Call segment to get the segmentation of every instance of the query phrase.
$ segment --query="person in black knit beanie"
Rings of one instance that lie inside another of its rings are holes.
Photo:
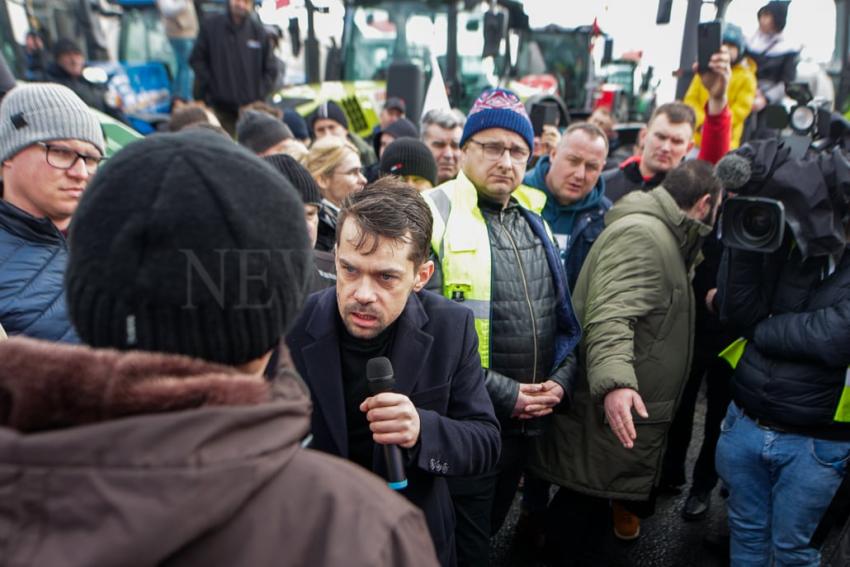
[[[289,180],[301,197],[311,245],[314,247],[318,236],[319,212],[321,205],[321,196],[320,189],[317,183],[307,170],[292,157],[285,154],[276,154],[262,158]],[[313,250],[316,267],[309,289],[310,293],[335,285],[336,280],[335,257],[332,251]]]
[[[312,258],[303,215],[301,202],[291,184],[270,166],[239,146],[204,131],[157,135],[127,146],[101,169],[84,194],[70,227],[70,255],[65,281],[70,317],[82,340],[89,346],[176,353],[234,366],[264,356],[275,347],[300,308],[312,269]]]
[[[418,139],[408,138],[401,138],[391,143],[383,152],[380,163],[380,175],[395,175],[401,177],[420,191],[433,188],[437,183],[437,165],[432,153],[426,145]]]
[[[129,558],[140,565],[309,565],[313,567],[435,567],[439,565],[423,512],[367,470],[309,448],[312,401],[281,338],[296,321],[313,264],[300,199],[287,180],[262,160],[213,132],[160,133],[134,142],[115,154],[87,186],[70,227],[70,256],[65,284],[72,321],[86,345],[64,344],[21,336],[0,340],[0,465],[18,472],[3,477],[3,489],[36,506],[15,506],[14,514],[3,513],[3,526],[36,545],[3,546],[3,564],[60,565],[69,563],[68,549],[75,548],[74,564],[121,565]],[[271,377],[263,375],[274,352],[281,362]],[[44,499],[45,475],[60,489]]]

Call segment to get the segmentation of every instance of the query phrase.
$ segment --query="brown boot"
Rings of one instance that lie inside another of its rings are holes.
[[[640,534],[640,519],[632,513],[621,503],[617,501],[612,501],[614,533],[617,538],[622,540],[629,541],[637,539]]]

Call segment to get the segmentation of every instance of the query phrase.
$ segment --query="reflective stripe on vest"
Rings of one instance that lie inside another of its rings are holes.
[[[732,369],[735,369],[743,355],[747,342],[746,338],[740,337],[718,354],[718,357],[722,358],[730,365]]]
[[[432,212],[434,224],[431,245],[440,260],[443,279],[442,292],[444,296],[470,308],[475,319],[475,327],[479,342],[479,350],[482,366],[488,369],[490,364],[491,274],[491,254],[489,236],[485,220],[477,204],[478,196],[474,185],[460,172],[455,180],[450,181],[424,194]],[[539,214],[545,204],[546,195],[535,189],[521,185],[512,195],[520,205]]]
[[[842,423],[850,423],[850,368],[849,366],[845,376],[844,388],[843,388],[834,417],[834,421]]]
[[[841,396],[837,405],[833,420],[840,423],[850,423],[850,368],[849,366],[845,375],[845,380]],[[747,342],[745,338],[739,338],[722,351],[718,356],[727,361],[734,370],[743,356]]]

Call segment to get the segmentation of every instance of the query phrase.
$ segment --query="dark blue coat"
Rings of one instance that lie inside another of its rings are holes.
[[[796,429],[799,433],[831,439],[850,440],[850,424],[833,422],[834,415],[844,389],[850,363],[850,249],[846,250],[831,274],[826,259],[817,257],[803,260],[799,250],[788,237],[784,246],[770,255],[727,248],[724,253],[718,280],[718,300],[721,318],[738,326],[749,341],[732,379],[732,392],[736,403],[753,417],[765,419]]]
[[[0,199],[0,322],[8,335],[24,335],[41,339],[77,343],[79,340],[68,319],[63,286],[63,278],[67,262],[68,248],[64,236],[49,219],[38,219]]]
[[[424,511],[442,565],[454,565],[454,512],[444,477],[481,474],[496,465],[500,449],[500,432],[491,401],[485,389],[472,311],[431,292],[423,291],[411,295],[397,322],[398,326],[390,355],[396,382],[395,391],[408,396],[419,411],[421,426],[419,444],[408,452],[407,473],[410,486],[401,492]],[[309,387],[314,405],[312,420],[313,448],[342,457],[348,458],[348,441],[338,336],[338,311],[335,287],[310,296],[287,341],[295,366]],[[373,468],[377,474],[384,474],[383,451],[376,445]]]

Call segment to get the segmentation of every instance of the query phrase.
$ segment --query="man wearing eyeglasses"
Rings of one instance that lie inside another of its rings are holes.
[[[547,196],[538,190],[521,185],[533,144],[533,128],[522,104],[513,92],[495,88],[482,94],[471,109],[460,142],[462,150],[461,169],[456,178],[427,193],[434,217],[432,245],[437,271],[429,286],[473,311],[486,385],[502,429],[502,452],[497,467],[483,476],[450,479],[458,525],[456,535],[458,556],[460,565],[487,564],[490,535],[499,530],[509,509],[525,464],[531,438],[541,434],[554,407],[569,399],[575,372],[573,351],[581,334],[569,297],[565,273],[554,238],[540,215]]]
[[[43,83],[18,86],[7,95],[0,106],[0,162],[2,166],[2,199],[0,203],[0,323],[9,335],[24,335],[54,341],[78,342],[77,336],[68,319],[62,285],[68,253],[66,238],[68,227],[81,197],[103,157],[105,145],[99,121],[78,96],[65,86]]]

